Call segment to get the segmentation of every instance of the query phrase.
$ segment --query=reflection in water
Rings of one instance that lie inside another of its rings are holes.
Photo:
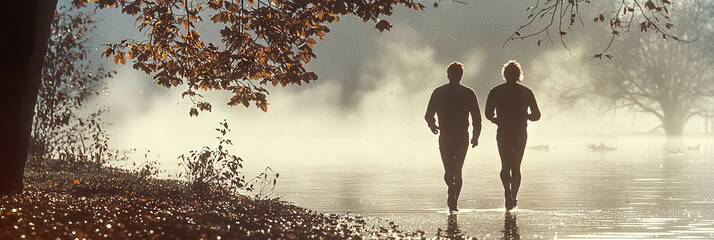
[[[517,218],[516,214],[509,211],[505,213],[504,227],[503,234],[503,239],[507,239],[509,240],[511,239],[516,240],[520,239],[520,236],[518,232],[517,219]]]
[[[461,233],[458,227],[458,215],[456,214],[450,214],[447,219],[447,226],[446,233],[450,236],[456,236],[461,235]]]
[[[439,232],[438,231],[437,236],[442,237],[449,239],[465,239],[465,238],[458,226],[458,215],[456,214],[449,214],[447,220],[447,226],[446,230],[442,232],[438,228]]]

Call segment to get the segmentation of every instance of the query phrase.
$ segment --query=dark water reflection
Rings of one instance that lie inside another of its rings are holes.
[[[505,214],[503,234],[503,239],[513,240],[517,240],[521,238],[518,232],[517,219],[517,214],[514,212],[506,212]]]
[[[457,213],[452,215],[448,215],[447,218],[447,227],[443,234],[438,234],[438,235],[449,238],[455,239],[459,239],[463,237],[463,235],[458,226],[458,217]]]
[[[460,213],[456,216],[449,216],[446,211],[446,189],[442,180],[443,171],[436,147],[422,158],[354,159],[316,161],[312,164],[271,163],[271,167],[282,174],[277,190],[283,199],[314,210],[332,213],[347,213],[393,220],[405,229],[426,231],[428,235],[471,236],[480,239],[546,239],[593,239],[674,238],[714,239],[714,160],[712,156],[712,142],[705,139],[692,139],[681,141],[654,140],[642,137],[608,139],[572,139],[566,142],[556,143],[535,139],[529,145],[550,144],[550,151],[527,150],[522,168],[523,178],[518,209],[509,214],[505,212],[498,173],[500,166],[494,146],[482,146],[468,155],[464,168],[464,184],[459,205]],[[617,147],[616,151],[590,152],[587,145],[601,143]]]

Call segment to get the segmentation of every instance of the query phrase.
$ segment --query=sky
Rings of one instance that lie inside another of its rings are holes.
[[[268,87],[270,108],[266,114],[253,106],[249,108],[226,106],[230,94],[215,91],[204,94],[213,107],[212,112],[203,112],[197,117],[189,117],[190,100],[180,98],[184,86],[168,89],[155,84],[149,75],[98,57],[104,48],[103,43],[116,42],[124,38],[141,38],[132,17],[119,14],[116,9],[102,10],[95,14],[98,23],[90,43],[95,45],[96,62],[119,71],[115,77],[107,80],[108,89],[102,95],[92,100],[95,106],[107,106],[110,110],[105,117],[112,124],[108,129],[111,147],[122,149],[151,150],[150,157],[158,159],[169,170],[175,166],[178,155],[205,146],[215,146],[215,130],[218,122],[227,119],[231,130],[229,136],[236,145],[230,150],[246,159],[292,159],[309,160],[318,155],[326,159],[348,156],[369,158],[384,157],[409,158],[436,151],[436,137],[430,133],[423,118],[430,93],[435,88],[446,83],[446,67],[453,61],[460,61],[466,66],[462,84],[475,90],[480,105],[483,110],[488,90],[504,81],[500,77],[501,65],[513,58],[521,63],[525,76],[523,84],[533,89],[543,115],[541,121],[529,123],[529,146],[547,143],[558,136],[583,135],[604,135],[645,132],[659,125],[654,117],[626,110],[605,112],[601,107],[585,106],[562,110],[553,91],[561,84],[575,84],[601,76],[591,67],[601,63],[591,57],[607,46],[608,26],[587,21],[593,12],[583,12],[586,25],[568,34],[567,42],[570,50],[563,48],[559,43],[538,47],[534,38],[503,43],[525,20],[530,1],[506,0],[501,1],[467,1],[467,5],[444,0],[437,8],[431,7],[432,2],[425,2],[426,10],[417,12],[398,6],[393,15],[387,18],[393,25],[392,31],[379,32],[371,22],[365,23],[354,17],[346,16],[339,22],[329,25],[331,31],[315,48],[316,59],[307,64],[306,68],[317,73],[320,79],[302,86]],[[481,141],[484,147],[495,146],[495,126],[485,121]],[[692,132],[703,131],[699,120],[693,119],[686,128]]]

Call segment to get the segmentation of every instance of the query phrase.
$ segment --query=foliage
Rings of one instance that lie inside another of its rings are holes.
[[[102,55],[113,59],[115,63],[126,64],[127,60],[133,60],[133,68],[151,74],[157,84],[167,87],[174,87],[185,83],[188,88],[182,95],[191,99],[195,105],[189,111],[189,116],[196,116],[200,111],[211,111],[211,106],[208,102],[197,100],[203,96],[196,91],[225,90],[234,93],[227,104],[232,106],[241,105],[248,107],[252,102],[263,111],[267,111],[268,105],[266,98],[268,92],[262,85],[285,86],[293,84],[301,85],[317,79],[317,74],[306,71],[303,65],[315,57],[313,49],[318,39],[323,39],[330,30],[326,25],[339,20],[341,16],[354,15],[366,22],[373,21],[379,31],[389,30],[392,25],[379,17],[392,15],[394,5],[401,5],[419,10],[425,7],[412,0],[388,0],[382,1],[348,0],[323,1],[319,0],[294,1],[278,0],[242,0],[238,1],[208,0],[189,1],[185,0],[95,0],[99,8],[110,7],[120,7],[123,13],[135,16],[139,31],[148,35],[148,40],[137,40],[127,39],[108,46]],[[205,19],[210,20],[216,29],[220,29],[221,43],[210,42],[200,37],[211,28],[196,28]],[[84,6],[89,0],[74,0],[73,4],[78,7]]]
[[[682,134],[684,126],[691,117],[705,112],[714,110],[706,102],[714,97],[714,47],[711,43],[714,38],[714,25],[711,21],[714,17],[714,11],[711,0],[693,0],[687,2],[673,19],[680,26],[680,30],[688,30],[686,35],[698,41],[688,44],[681,44],[671,41],[663,41],[656,36],[642,37],[631,39],[631,44],[616,48],[617,52],[624,56],[616,58],[607,68],[614,69],[607,77],[598,79],[596,92],[601,95],[611,100],[611,105],[615,107],[626,107],[642,111],[656,116],[662,123],[662,127],[667,135],[677,136]]]
[[[190,151],[188,155],[181,154],[178,158],[183,161],[178,165],[183,166],[185,172],[180,173],[179,177],[184,176],[189,183],[192,189],[199,192],[214,191],[225,191],[232,194],[236,194],[240,191],[254,192],[257,199],[271,198],[273,190],[277,183],[278,173],[274,173],[272,169],[268,167],[264,171],[248,181],[245,180],[245,176],[241,173],[243,159],[228,152],[226,146],[233,145],[231,140],[225,136],[230,131],[227,121],[223,120],[215,130],[219,133],[217,147],[213,149],[205,146],[199,151]]]
[[[254,196],[258,199],[277,199],[278,197],[274,195],[273,191],[277,183],[277,178],[279,177],[279,173],[274,172],[271,167],[267,167],[264,171],[256,176],[254,178],[247,182],[247,188],[255,194]]]
[[[241,158],[228,152],[224,146],[232,145],[231,140],[225,137],[229,130],[227,121],[223,120],[215,130],[221,134],[217,137],[218,143],[216,148],[212,149],[205,145],[200,151],[190,151],[188,156],[183,154],[177,157],[183,161],[179,164],[184,167],[185,171],[178,176],[184,176],[195,190],[203,191],[208,190],[212,187],[236,192],[240,189],[246,187],[245,177],[239,172],[243,167]]]
[[[97,89],[105,78],[111,77],[114,72],[100,68],[94,72],[90,70],[91,62],[85,60],[90,51],[86,46],[88,41],[87,33],[95,28],[92,16],[86,13],[60,7],[51,23],[51,33],[48,43],[48,49],[44,61],[44,67],[42,71],[42,81],[38,95],[33,124],[30,153],[37,158],[53,158],[71,161],[90,161],[101,162],[109,158],[116,158],[115,153],[108,150],[108,136],[103,128],[106,124],[102,120],[100,115],[107,110],[103,109],[88,113],[83,104],[93,95],[98,95]]]
[[[138,165],[137,167],[136,162],[133,163],[134,167],[133,173],[142,179],[147,179],[155,177],[161,172],[160,165],[157,159],[149,160],[149,156],[150,150],[147,150],[144,154],[144,159],[143,164]]]
[[[614,56],[607,53],[610,49],[615,38],[624,32],[629,32],[633,24],[642,32],[650,31],[666,39],[669,38],[684,43],[692,42],[677,36],[670,31],[673,26],[670,9],[675,8],[674,3],[669,0],[617,0],[617,8],[609,13],[600,13],[594,17],[593,22],[608,23],[611,30],[611,38],[604,50],[593,56],[600,59],[604,56],[610,59]],[[570,0],[566,1],[542,0],[536,0],[535,5],[525,9],[529,14],[525,23],[521,26],[504,42],[504,46],[508,41],[541,36],[536,43],[539,47],[553,42],[552,33],[559,38],[559,42],[568,50],[565,38],[569,31],[573,31],[578,22],[584,26],[581,11],[586,4],[591,4],[591,0]]]

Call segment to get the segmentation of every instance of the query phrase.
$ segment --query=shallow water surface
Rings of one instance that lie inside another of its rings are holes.
[[[464,184],[459,202],[460,212],[455,216],[449,216],[446,211],[446,187],[442,179],[443,169],[436,150],[425,153],[423,158],[363,159],[359,158],[305,162],[271,162],[271,167],[281,174],[276,191],[282,199],[310,209],[331,213],[346,213],[395,221],[403,230],[424,230],[429,237],[441,232],[476,237],[480,239],[518,238],[531,239],[543,238],[576,239],[624,239],[677,238],[714,239],[714,162],[711,149],[712,141],[705,138],[675,141],[658,140],[641,137],[606,139],[576,139],[559,144],[549,144],[549,151],[530,149],[526,150],[522,170],[523,179],[517,209],[507,214],[504,207],[503,190],[498,175],[500,164],[494,146],[488,144],[469,151],[464,168]],[[599,144],[601,141],[618,149],[611,151],[593,152],[588,149],[589,144]],[[543,141],[527,144],[531,146],[548,143]]]

